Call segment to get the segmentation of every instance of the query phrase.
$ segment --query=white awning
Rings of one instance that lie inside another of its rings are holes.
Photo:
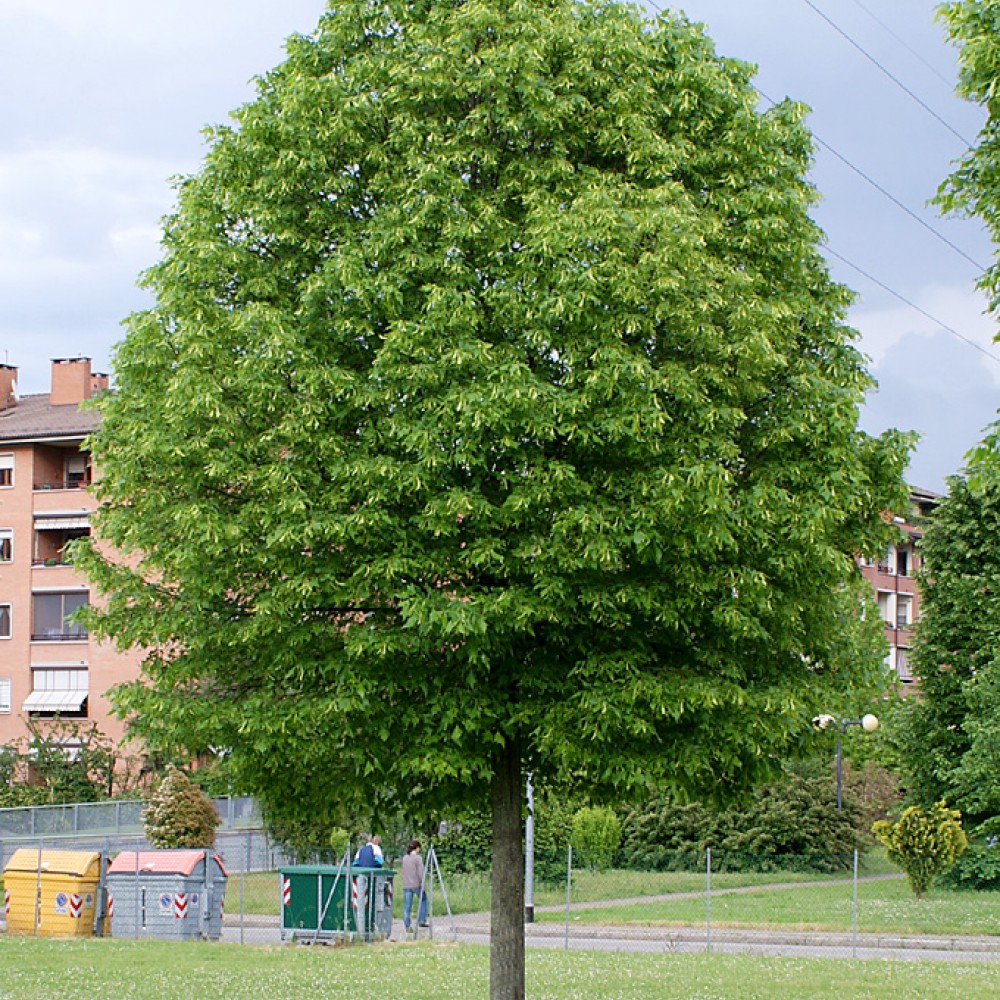
[[[79,711],[88,696],[88,690],[84,688],[75,690],[47,690],[33,691],[23,704],[23,710],[31,712],[58,712]]]
[[[35,517],[33,527],[37,530],[52,530],[85,529],[89,528],[89,517],[85,515],[75,515],[73,516],[53,516]]]

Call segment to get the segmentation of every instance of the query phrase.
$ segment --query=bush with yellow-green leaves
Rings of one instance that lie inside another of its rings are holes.
[[[919,806],[908,807],[897,822],[881,821],[875,823],[872,828],[874,835],[885,848],[890,860],[900,865],[917,899],[922,899],[935,876],[947,870],[967,847],[967,838],[962,828],[960,811],[947,808],[946,802],[940,801],[928,811]]]

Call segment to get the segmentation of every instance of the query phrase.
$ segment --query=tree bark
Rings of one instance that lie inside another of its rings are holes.
[[[521,830],[521,763],[519,741],[509,738],[495,751],[491,786],[492,834],[490,1000],[525,1000],[524,908],[523,857]]]

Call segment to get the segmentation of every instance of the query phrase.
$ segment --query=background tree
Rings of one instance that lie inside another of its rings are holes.
[[[144,832],[151,845],[156,848],[209,848],[214,845],[217,829],[221,821],[211,801],[204,792],[176,767],[169,766],[166,775],[150,795],[142,814]]]
[[[494,997],[523,996],[522,772],[572,779],[617,795],[666,781],[685,795],[750,783],[802,745],[803,719],[835,707],[880,676],[878,623],[857,613],[863,587],[852,556],[882,550],[890,535],[879,514],[902,503],[905,448],[896,434],[873,440],[857,430],[858,405],[870,383],[843,319],[850,295],[830,280],[807,209],[816,196],[804,179],[812,153],[801,106],[788,102],[759,114],[749,66],[718,58],[702,32],[671,14],[650,27],[635,8],[600,0],[345,0],[332,5],[312,37],[297,37],[231,126],[213,129],[203,168],[180,186],[178,212],[166,223],[163,260],[145,276],[156,305],[131,318],[94,451],[103,473],[96,533],[134,561],[109,566],[94,549],[84,563],[109,601],[95,629],[148,649],[144,683],[120,698],[138,733],[151,741],[229,747],[240,782],[274,814],[304,814],[335,794],[351,807],[401,803],[425,816],[444,805],[491,802],[494,855],[491,978]]]
[[[934,878],[949,868],[967,847],[967,839],[961,825],[961,812],[947,808],[943,800],[926,810],[919,806],[908,806],[898,821],[880,821],[874,824],[872,831],[885,848],[889,859],[900,865],[916,898],[923,899]]]
[[[958,805],[980,833],[1000,833],[1000,782],[996,780],[1000,731],[1000,664],[995,659],[1000,618],[997,596],[1000,585],[1000,564],[995,549],[1000,523],[1000,424],[993,424],[968,457],[967,476],[949,481],[949,497],[940,507],[924,542],[924,601],[915,660],[924,698],[910,715],[904,758],[915,765],[911,778],[914,796],[926,805],[941,796]],[[936,199],[943,210],[975,216],[985,224],[995,246],[1000,245],[1000,177],[995,170],[1000,148],[1000,95],[997,91],[1000,66],[1000,4],[995,0],[958,0],[940,5],[939,14],[959,52],[959,94],[982,106],[987,118],[975,142],[943,184]],[[1000,263],[995,260],[978,281],[994,314],[1000,306]]]
[[[939,504],[921,542],[922,567],[919,579],[922,597],[921,615],[911,656],[914,672],[919,678],[921,698],[908,700],[904,711],[895,714],[902,752],[899,756],[910,801],[928,807],[943,797],[956,804],[974,825],[1000,810],[1000,783],[987,766],[993,758],[983,726],[996,726],[996,705],[990,712],[984,704],[992,692],[997,668],[993,664],[1000,639],[1000,486],[986,473],[971,483],[960,476],[949,479],[949,495]]]

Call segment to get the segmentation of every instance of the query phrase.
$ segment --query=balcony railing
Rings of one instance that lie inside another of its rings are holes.
[[[92,483],[89,477],[83,478],[71,477],[73,478],[56,479],[34,484],[32,488],[36,491],[69,490],[85,489]]]

